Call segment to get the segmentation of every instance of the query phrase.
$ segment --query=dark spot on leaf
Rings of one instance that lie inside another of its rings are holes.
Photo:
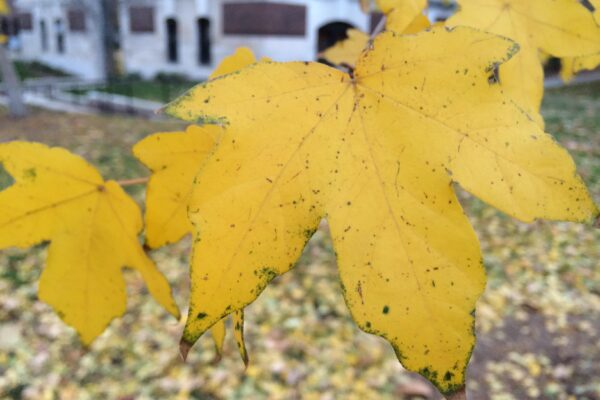
[[[593,4],[588,0],[580,0],[581,4],[591,12],[594,13],[596,9],[595,8]]]

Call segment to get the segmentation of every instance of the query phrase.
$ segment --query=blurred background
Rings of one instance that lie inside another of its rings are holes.
[[[438,393],[424,379],[401,368],[390,346],[383,340],[359,331],[353,324],[342,297],[327,226],[324,222],[293,271],[277,279],[246,312],[246,334],[251,363],[245,370],[229,332],[222,360],[218,362],[210,336],[203,337],[183,364],[177,349],[183,325],[171,319],[149,296],[139,276],[126,270],[129,296],[127,315],[113,324],[90,348],[83,348],[73,330],[63,324],[48,306],[37,300],[37,283],[47,251],[43,244],[30,251],[9,250],[0,252],[0,399],[439,399]],[[182,130],[185,124],[153,114],[159,107],[207,77],[217,64],[239,46],[249,46],[259,58],[267,56],[279,61],[318,59],[318,53],[345,37],[348,27],[371,31],[382,16],[378,13],[364,14],[355,0],[280,0],[276,1],[220,0],[13,0],[11,14],[3,17],[1,26],[6,38],[3,49],[14,63],[28,115],[13,120],[4,106],[9,100],[6,72],[0,83],[0,141],[26,139],[66,147],[93,162],[108,179],[129,179],[150,174],[131,156],[131,145],[152,132]],[[489,275],[488,288],[477,307],[477,344],[468,373],[468,389],[472,399],[600,399],[600,231],[584,225],[538,221],[529,225],[517,222],[457,189],[464,206],[480,238]],[[543,108],[547,131],[571,152],[596,201],[600,202],[600,73],[590,71],[566,86],[555,75],[561,62],[551,59],[547,69],[547,90]],[[161,270],[167,275],[184,315],[189,297],[188,264],[189,239],[151,253]],[[453,1],[431,1],[427,13],[431,22],[442,21],[455,11]],[[129,191],[143,205],[143,188],[132,187]]]

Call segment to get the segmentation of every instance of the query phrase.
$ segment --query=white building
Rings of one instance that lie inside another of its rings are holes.
[[[105,77],[105,70],[100,29],[97,22],[99,13],[98,1],[72,0],[15,0],[14,3],[19,22],[18,48],[14,51],[17,58],[30,61],[38,61],[48,65],[85,78],[94,79]]]
[[[329,44],[345,34],[346,29],[350,26],[365,30],[370,29],[371,17],[361,12],[358,0],[280,0],[264,1],[242,0],[126,0],[121,2],[121,36],[125,69],[129,72],[136,72],[148,78],[160,72],[176,73],[198,78],[206,77],[217,63],[241,45],[250,47],[258,57],[268,56],[280,61],[297,60],[314,60],[319,50],[319,42]]]
[[[222,58],[232,53],[239,46],[249,46],[258,57],[267,56],[279,61],[298,60],[314,60],[319,52],[344,37],[349,26],[368,32],[377,22],[377,15],[365,15],[360,9],[359,0],[112,0],[118,7],[114,25],[118,27],[117,38],[121,49],[119,58],[124,73],[136,73],[150,79],[159,73],[178,74],[197,79],[206,78]],[[107,69],[105,58],[106,29],[100,8],[101,1],[109,4],[110,0],[14,0],[20,23],[20,49],[16,57],[27,60],[36,60],[85,78],[103,78]]]

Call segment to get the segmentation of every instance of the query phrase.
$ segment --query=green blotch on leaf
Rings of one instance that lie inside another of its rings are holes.
[[[31,168],[24,170],[23,175],[23,177],[24,179],[34,181],[37,177],[37,172],[35,168]]]

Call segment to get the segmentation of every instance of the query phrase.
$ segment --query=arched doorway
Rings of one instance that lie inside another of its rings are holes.
[[[167,41],[167,58],[170,63],[178,63],[178,25],[176,19],[172,18],[168,18],[166,21]]]
[[[355,27],[350,24],[345,22],[338,21],[334,21],[322,26],[318,31],[318,36],[317,49],[318,53],[320,53],[335,44],[335,43],[348,37],[347,30]]]

